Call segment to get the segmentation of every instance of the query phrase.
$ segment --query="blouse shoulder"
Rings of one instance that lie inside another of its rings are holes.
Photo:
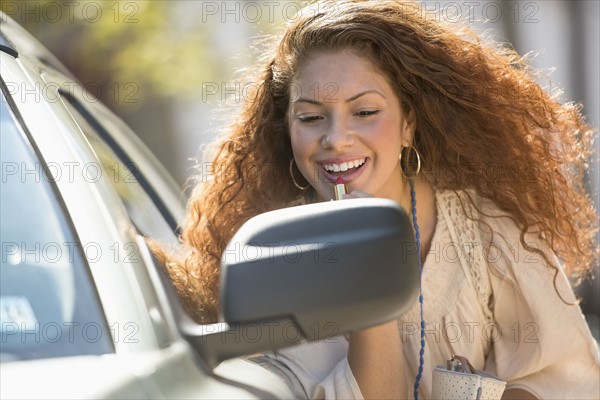
[[[597,345],[591,334],[579,307],[567,276],[547,240],[536,231],[523,232],[516,221],[492,201],[467,190],[454,192],[448,191],[437,194],[440,207],[459,241],[473,241],[472,262],[468,263],[481,300],[488,296],[488,307],[497,336],[493,343],[493,356],[486,361],[486,369],[502,377],[509,382],[509,387],[526,389],[540,398],[594,398],[600,392],[598,376],[600,363]],[[569,380],[578,384],[568,385]]]

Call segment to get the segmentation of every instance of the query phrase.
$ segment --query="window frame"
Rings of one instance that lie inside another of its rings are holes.
[[[65,237],[75,243],[74,256],[79,261],[72,263],[73,268],[78,268],[73,272],[76,277],[75,282],[80,283],[80,287],[75,289],[76,299],[83,293],[96,307],[95,316],[102,332],[110,332],[109,325],[100,295],[91,271],[91,267],[84,251],[81,240],[71,215],[59,188],[53,179],[45,179],[50,194],[60,214],[59,218]],[[16,103],[12,97],[3,77],[0,78],[1,101],[5,101],[6,106],[16,127],[20,132],[24,145],[28,147],[32,156],[39,164],[44,176],[53,176],[46,160],[41,150],[35,141],[27,124]],[[97,342],[103,341],[98,346],[105,346],[105,351],[98,354],[116,354],[116,348],[112,338],[107,341],[104,337]],[[52,355],[47,357],[75,356],[88,354],[68,354],[62,355]],[[24,360],[30,360],[41,359],[46,357],[24,358]]]

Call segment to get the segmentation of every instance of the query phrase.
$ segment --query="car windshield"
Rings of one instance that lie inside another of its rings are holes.
[[[0,362],[90,354],[104,354],[114,351],[109,330],[103,315],[81,246],[74,235],[59,197],[43,162],[37,156],[31,144],[7,103],[6,97],[2,94],[0,105],[0,128],[2,176],[0,195],[0,211],[2,255],[0,265],[0,317],[1,329]]]

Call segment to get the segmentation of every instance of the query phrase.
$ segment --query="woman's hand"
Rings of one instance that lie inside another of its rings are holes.
[[[404,363],[404,357],[401,344],[397,319],[387,323],[351,334],[348,357],[349,364],[365,399],[397,399],[406,397],[408,383],[405,376]],[[372,198],[371,194],[359,190],[355,190],[344,195],[341,199],[364,198]]]
[[[349,193],[343,195],[342,198],[343,199],[362,198],[370,198],[374,197],[374,196],[368,193],[358,190],[354,190]]]

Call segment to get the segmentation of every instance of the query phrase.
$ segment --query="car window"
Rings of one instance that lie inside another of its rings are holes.
[[[150,188],[147,179],[161,179],[160,176],[151,175],[145,176],[136,163],[130,160],[125,152],[111,139],[110,135],[87,108],[75,98],[61,93],[65,101],[63,102],[78,125],[94,153],[105,175],[124,205],[130,220],[132,224],[141,235],[160,240],[165,243],[177,243],[177,237],[172,220],[173,216],[163,203],[161,203],[159,194]],[[145,289],[143,293],[147,308],[154,308],[155,316],[161,314],[160,321],[165,321],[164,309],[160,306],[156,291],[148,290],[152,284],[144,284],[149,277],[148,273],[143,273],[139,270],[135,277]],[[145,258],[137,251],[149,251],[144,241],[140,240],[135,247],[130,247],[133,251],[130,255],[129,261],[134,264],[139,262],[149,268],[148,272],[152,274],[151,270],[161,265],[152,257]],[[153,320],[156,337],[159,346],[167,346],[173,338],[170,330],[164,323]]]
[[[174,224],[170,221],[173,217],[161,202],[158,194],[150,195],[144,185],[149,177],[144,176],[135,162],[128,159],[122,150],[114,142],[110,146],[104,138],[110,136],[101,125],[76,99],[71,96],[61,93],[65,99],[64,103],[79,126],[96,155],[105,173],[125,206],[131,220],[142,234],[157,239],[172,243],[177,240],[174,230]]]
[[[2,176],[0,195],[0,210],[2,254],[0,262],[0,362],[114,352],[111,336],[100,305],[81,246],[74,234],[50,175],[46,173],[47,166],[38,156],[18,119],[11,110],[3,91],[0,104],[0,129]]]

